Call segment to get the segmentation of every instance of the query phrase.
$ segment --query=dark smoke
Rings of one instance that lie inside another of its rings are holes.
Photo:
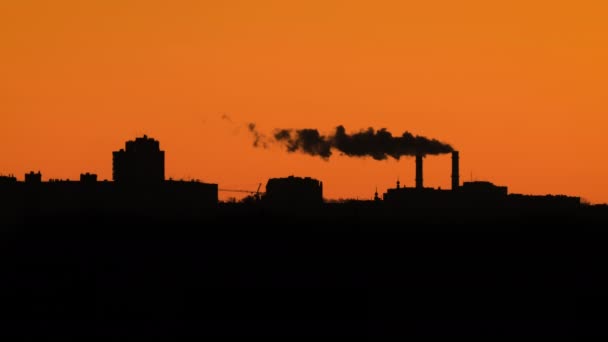
[[[405,131],[401,136],[394,136],[384,128],[377,130],[371,128],[352,134],[346,133],[345,128],[341,125],[336,127],[335,134],[326,136],[319,134],[318,129],[301,129],[297,130],[285,129],[277,130],[274,135],[275,140],[286,145],[288,152],[301,152],[326,159],[331,156],[333,148],[349,156],[354,156],[358,157],[369,156],[377,160],[384,160],[390,156],[398,160],[401,156],[434,155],[452,152],[453,148],[448,144],[443,143],[437,140],[415,135]]]
[[[256,147],[260,147],[267,148],[266,138],[264,134],[260,133],[257,129],[255,123],[249,123],[247,126],[249,131],[253,134],[254,138],[253,146]]]
[[[285,143],[289,152],[301,151],[314,156],[320,156],[325,159],[331,157],[331,141],[327,138],[319,134],[318,130],[314,129],[288,130],[282,129],[284,130],[277,130],[273,137],[278,141]]]
[[[231,123],[233,122],[231,118],[228,114],[224,113],[221,115],[221,119],[227,121]]]

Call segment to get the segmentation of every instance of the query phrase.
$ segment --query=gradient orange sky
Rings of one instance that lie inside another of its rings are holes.
[[[461,152],[461,180],[489,180],[517,193],[577,195],[591,202],[608,202],[608,168],[606,131],[608,127],[608,3],[604,1],[379,1],[262,1],[233,1],[22,0],[0,2],[0,174],[15,174],[21,179],[27,170],[41,170],[44,178],[77,178],[81,172],[97,172],[101,179],[111,179],[111,152],[123,147],[125,141],[146,134],[159,140],[166,153],[166,176],[220,183],[220,188],[254,189],[270,177],[311,176],[324,181],[324,196],[330,198],[371,198],[376,187],[382,193],[399,178],[406,187],[414,184],[414,159],[381,161],[334,156],[328,161],[304,155],[288,154],[279,146],[255,149],[245,124],[255,122],[261,131],[271,132],[275,128],[317,128],[325,133],[342,123],[348,131],[385,127],[397,135],[406,130],[450,143]],[[450,187],[450,156],[425,158],[425,186]],[[242,195],[222,192],[221,198]],[[225,112],[233,122],[221,118]]]

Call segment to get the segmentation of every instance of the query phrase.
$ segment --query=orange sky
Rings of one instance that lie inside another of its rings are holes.
[[[254,189],[269,178],[292,175],[311,176],[324,181],[324,195],[329,198],[372,198],[375,187],[382,193],[398,179],[407,186],[414,185],[414,161],[409,159],[381,161],[333,156],[329,162],[309,156],[285,153],[279,146],[255,150],[245,125],[254,121],[262,131],[271,132],[275,128],[318,128],[325,133],[342,123],[350,132],[371,126],[400,134],[405,130],[448,142],[461,152],[461,179],[489,180],[517,193],[578,195],[592,202],[608,202],[608,163],[604,133],[608,128],[608,3],[601,1],[436,1],[314,1],[231,1],[21,0],[0,2],[0,174],[15,174],[21,179],[27,170],[42,170],[44,178],[77,178],[81,171],[97,172],[102,179],[111,177],[111,152],[122,147],[125,141],[145,133],[159,140],[166,153],[166,177],[195,179],[219,183],[220,188]],[[450,185],[450,156],[425,158],[425,185],[446,188]],[[220,119],[225,112],[234,122]]]

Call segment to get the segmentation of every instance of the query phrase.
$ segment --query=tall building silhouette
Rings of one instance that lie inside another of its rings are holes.
[[[164,163],[165,152],[160,150],[158,141],[144,135],[143,137],[137,138],[133,141],[127,141],[125,149],[113,152],[113,179],[116,183],[125,184],[151,184],[163,182],[165,178]]]

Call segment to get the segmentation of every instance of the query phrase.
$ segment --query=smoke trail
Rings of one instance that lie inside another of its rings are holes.
[[[249,131],[253,134],[254,138],[253,147],[258,147],[267,148],[268,146],[266,142],[266,138],[264,134],[260,133],[257,129],[255,123],[249,123],[247,126]]]
[[[231,118],[228,114],[224,113],[221,115],[221,119],[227,121],[231,123],[233,122]]]
[[[448,144],[421,136],[416,136],[406,131],[400,136],[394,136],[384,128],[377,130],[371,128],[352,134],[346,133],[345,127],[341,125],[335,128],[335,134],[325,136],[320,134],[317,129],[301,129],[297,130],[287,129],[275,130],[274,139],[279,142],[285,144],[288,152],[300,152],[328,159],[332,153],[331,148],[335,149],[349,156],[361,157],[369,156],[377,160],[383,160],[390,157],[397,159],[403,156],[432,155],[452,152],[453,148]]]
[[[275,140],[285,143],[289,152],[301,151],[314,156],[320,156],[325,159],[331,157],[331,142],[325,137],[319,134],[318,130],[314,129],[288,130],[283,129],[277,131],[274,135]]]

